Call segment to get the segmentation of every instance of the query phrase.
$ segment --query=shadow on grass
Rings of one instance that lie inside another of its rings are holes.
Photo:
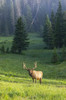
[[[14,75],[8,74],[10,75],[6,74],[2,74],[4,73],[0,74],[0,81],[10,82],[15,83],[19,83],[28,84],[32,84],[34,83],[33,82],[32,78],[31,77],[27,78],[23,76]],[[60,87],[62,86],[63,88],[63,86],[66,87],[66,81],[65,80],[53,79],[49,79],[51,78],[47,79],[42,79],[42,85],[45,85],[43,84],[48,85],[54,85]],[[40,81],[36,80],[38,81],[35,83],[34,84],[39,84],[40,84]]]
[[[47,79],[48,80],[44,80],[42,84],[50,85],[61,86],[66,85],[66,83],[65,83],[62,81],[53,80]]]

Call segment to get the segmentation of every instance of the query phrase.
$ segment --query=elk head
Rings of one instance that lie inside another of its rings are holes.
[[[23,63],[23,69],[26,69],[29,73],[29,74],[32,78],[34,83],[34,78],[36,83],[36,80],[40,80],[40,84],[41,82],[41,80],[43,76],[43,72],[41,71],[36,71],[33,69],[37,68],[37,62],[35,62],[35,67],[31,69],[26,67],[26,65],[27,64]]]

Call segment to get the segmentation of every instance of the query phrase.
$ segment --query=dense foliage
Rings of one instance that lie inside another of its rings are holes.
[[[44,37],[44,42],[46,42],[47,46],[47,48],[53,48],[53,38],[52,29],[52,25],[50,21],[48,16],[47,15],[45,24],[44,28],[44,32],[43,39]]]
[[[29,31],[36,32],[34,31],[39,32],[40,32],[40,31],[43,26],[45,18],[45,15],[48,14],[50,15],[52,7],[54,11],[54,13],[55,13],[57,9],[58,1],[60,0],[0,0],[0,35],[12,35],[14,32],[15,22],[16,22],[18,17],[22,16],[23,17],[23,21],[24,21],[26,25],[26,29]],[[63,11],[66,10],[66,0],[61,0],[62,5],[63,7]]]
[[[28,45],[27,39],[28,41],[27,36],[27,34],[25,30],[23,22],[21,16],[17,21],[16,27],[15,30],[15,35],[13,40],[12,49],[11,47],[11,52],[15,53],[19,53],[20,54],[22,50],[26,49]]]
[[[66,29],[65,28],[66,22],[65,18],[66,19],[64,16],[65,16],[65,13],[63,13],[61,3],[60,1],[59,4],[56,14],[54,16],[54,12],[52,10],[50,21],[49,18],[46,18],[46,20],[44,28],[43,37],[44,41],[46,44],[48,48],[50,48],[54,47],[61,48],[64,44],[66,47]],[[50,33],[51,33],[51,34],[50,35]],[[49,37],[51,38],[48,38]]]
[[[54,34],[55,42],[55,46],[58,47],[62,47],[63,45],[63,41],[65,34],[64,36],[63,27],[64,27],[63,24],[63,15],[61,3],[59,1],[59,6],[57,10],[56,16],[55,27],[55,36]]]

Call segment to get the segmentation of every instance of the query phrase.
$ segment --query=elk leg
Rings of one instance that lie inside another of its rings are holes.
[[[36,84],[36,80],[35,78],[35,82]]]
[[[40,85],[41,83],[41,77],[40,79]]]
[[[33,78],[33,82],[34,84],[34,80]]]

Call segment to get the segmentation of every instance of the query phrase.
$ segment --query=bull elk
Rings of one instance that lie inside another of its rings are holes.
[[[26,65],[27,64],[23,63],[23,68],[27,70],[28,71],[30,76],[32,77],[34,83],[34,78],[35,80],[35,84],[36,82],[36,80],[40,80],[40,85],[41,83],[41,81],[43,76],[43,72],[41,71],[36,71],[33,69],[37,68],[37,62],[35,62],[35,67],[31,69],[26,67]]]

